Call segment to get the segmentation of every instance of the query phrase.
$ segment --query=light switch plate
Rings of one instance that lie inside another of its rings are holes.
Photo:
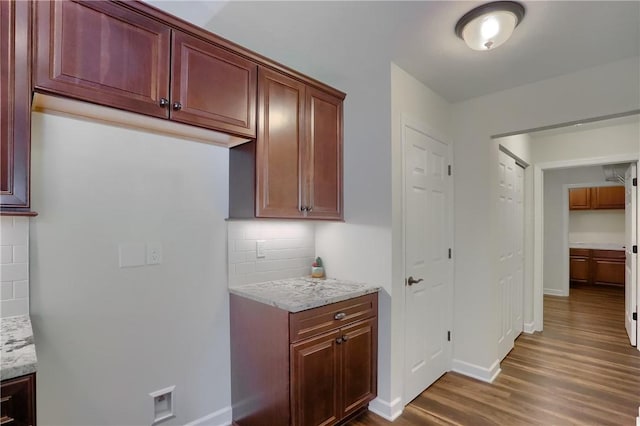
[[[162,263],[163,257],[162,243],[147,243],[146,248],[146,263],[149,265],[153,265]]]
[[[118,247],[119,259],[119,267],[122,268],[144,266],[146,258],[145,255],[145,243],[120,243]]]
[[[266,241],[264,240],[257,240],[256,243],[256,257],[259,258],[265,258],[265,247]]]

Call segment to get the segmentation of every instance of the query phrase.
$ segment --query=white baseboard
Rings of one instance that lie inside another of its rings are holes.
[[[228,426],[232,424],[232,409],[230,405],[205,416],[195,420],[185,425],[186,426]]]
[[[544,295],[559,296],[567,297],[568,295],[562,290],[545,288],[543,290]]]
[[[499,359],[497,360],[488,368],[483,367],[455,359],[452,362],[452,371],[489,383],[492,383],[499,374],[501,372]]]
[[[402,401],[400,397],[399,397],[390,402],[385,401],[379,398],[375,398],[374,400],[369,403],[368,409],[374,413],[380,416],[389,421],[393,421],[399,417],[402,413],[403,409]]]
[[[533,321],[529,323],[524,323],[524,332],[530,334],[534,333],[536,331],[535,322]]]

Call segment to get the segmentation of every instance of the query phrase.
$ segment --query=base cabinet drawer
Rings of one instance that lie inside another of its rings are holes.
[[[2,381],[1,385],[0,400],[0,424],[10,426],[36,426],[35,389],[35,374],[28,375]]]

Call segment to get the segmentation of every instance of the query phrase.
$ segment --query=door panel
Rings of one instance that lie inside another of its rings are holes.
[[[638,325],[636,320],[633,319],[633,313],[637,311],[638,286],[637,275],[637,254],[633,253],[632,247],[638,244],[637,239],[637,187],[632,185],[633,179],[637,177],[637,163],[632,163],[627,170],[625,174],[625,233],[626,237],[625,250],[625,326],[631,345],[636,346],[637,342]]]
[[[431,137],[419,127],[405,124],[403,130],[405,167],[404,171],[405,275],[421,281],[405,287],[405,377],[404,404],[408,403],[448,370],[451,353],[451,348],[446,334],[451,328],[452,290],[451,263],[447,254],[451,243],[449,198],[450,192],[447,170],[449,162],[449,151],[447,145]]]
[[[371,362],[376,359],[377,343],[375,336],[377,335],[377,319],[370,319],[341,329],[341,333],[345,341],[341,344],[342,348],[342,396],[343,418],[351,414],[361,407],[363,403],[375,397],[377,385],[376,381],[377,375],[377,366]]]
[[[515,230],[514,240],[515,246],[513,300],[512,305],[514,338],[517,338],[523,330],[524,326],[524,318],[523,314],[524,310],[524,169],[517,164],[515,169],[514,220],[514,232]]]

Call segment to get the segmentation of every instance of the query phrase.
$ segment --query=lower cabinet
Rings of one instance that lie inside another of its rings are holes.
[[[625,252],[621,250],[570,249],[570,279],[571,283],[587,284],[594,285],[605,285],[624,286],[625,282]]]
[[[0,410],[1,412],[0,425],[23,426],[36,426],[35,385],[35,373],[27,375],[2,381],[1,386]]]
[[[231,360],[233,417],[235,424],[242,426],[249,425],[297,426],[334,425],[342,423],[365,407],[377,394],[377,294],[372,294],[296,313],[289,313],[277,308],[232,294],[230,298],[231,308]]]

